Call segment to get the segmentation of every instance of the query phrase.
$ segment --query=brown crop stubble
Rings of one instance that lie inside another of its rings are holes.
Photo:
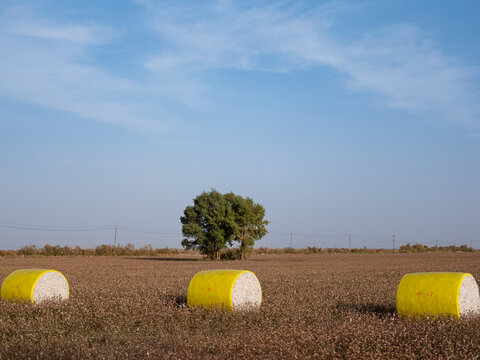
[[[464,322],[449,318],[421,319],[398,318],[394,313],[396,288],[404,273],[422,271],[467,271],[480,280],[480,255],[476,253],[458,253],[426,254],[333,254],[311,255],[258,255],[245,262],[213,262],[166,258],[79,257],[39,258],[0,258],[0,282],[12,271],[19,268],[53,268],[62,272],[70,282],[71,298],[68,303],[39,306],[0,302],[0,359],[42,358],[46,359],[127,358],[207,358],[238,359],[279,358],[289,359],[322,358],[420,359],[443,358],[469,359],[480,358],[479,317]],[[215,268],[249,269],[257,275],[261,283],[264,297],[261,309],[257,312],[241,314],[188,308],[184,303],[189,281],[197,271]]]

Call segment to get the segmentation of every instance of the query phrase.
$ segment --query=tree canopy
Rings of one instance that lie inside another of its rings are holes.
[[[244,198],[233,193],[229,193],[224,195],[227,201],[230,205],[235,215],[235,235],[234,240],[238,242],[240,246],[241,258],[244,259],[246,251],[254,245],[255,241],[259,240],[268,233],[267,232],[266,226],[269,222],[264,220],[265,210],[263,206],[254,202],[250,197]]]
[[[247,250],[253,246],[255,242],[267,234],[266,226],[269,222],[264,219],[265,213],[263,206],[254,202],[250,197],[244,198],[233,193],[222,194],[213,189],[209,192],[204,192],[193,199],[194,205],[185,207],[184,214],[181,218],[183,239],[182,244],[186,249],[195,249],[208,256],[212,259],[220,259],[221,250],[238,242],[241,256],[244,260]]]

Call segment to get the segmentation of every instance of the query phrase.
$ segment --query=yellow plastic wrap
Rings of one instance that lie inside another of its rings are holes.
[[[1,296],[4,300],[12,302],[29,302],[34,303],[33,295],[35,286],[40,278],[46,273],[51,272],[57,272],[64,278],[68,286],[68,282],[64,276],[59,272],[55,270],[35,269],[20,269],[22,270],[17,270],[8,275],[4,281],[1,288]]]
[[[233,311],[232,293],[234,285],[239,276],[250,271],[246,270],[207,270],[198,272],[192,279],[190,282],[187,295],[187,302],[188,306],[203,306],[207,308],[218,307]]]
[[[401,315],[450,315],[460,317],[459,302],[459,298],[460,288],[464,278],[471,274],[456,272],[428,272],[424,273],[417,273],[407,274],[402,278],[398,287],[396,300],[397,312]]]

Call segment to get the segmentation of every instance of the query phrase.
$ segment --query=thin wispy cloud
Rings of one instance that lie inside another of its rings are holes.
[[[462,64],[460,60],[444,54],[424,32],[413,24],[393,24],[385,28],[375,29],[346,38],[336,34],[335,17],[349,7],[347,2],[335,2],[316,7],[303,7],[298,3],[265,4],[258,6],[242,6],[241,2],[217,1],[202,5],[144,2],[151,13],[150,23],[164,43],[168,43],[146,62],[147,69],[159,72],[181,70],[193,72],[209,68],[226,68],[250,71],[293,72],[320,66],[327,66],[346,76],[346,84],[352,91],[366,91],[379,95],[379,101],[386,106],[422,114],[433,118],[463,123],[475,128],[480,127],[480,109],[476,100],[480,94],[472,88],[471,81],[478,78],[478,69]]]
[[[480,109],[475,100],[478,95],[472,87],[470,82],[478,76],[478,69],[462,65],[460,61],[442,53],[431,40],[427,38],[419,28],[409,24],[401,24],[378,30],[366,35],[354,45],[345,48],[345,56],[336,65],[338,69],[350,75],[349,85],[354,89],[363,89],[375,91],[384,96],[385,104],[396,108],[419,112],[424,112],[442,120],[454,121],[477,127],[480,123]]]
[[[16,8],[7,10],[0,15],[5,21],[0,21],[0,48],[7,49],[0,58],[0,92],[9,97],[46,107],[69,112],[90,120],[114,124],[138,131],[162,131],[168,121],[152,111],[148,104],[129,99],[140,99],[146,91],[137,81],[112,75],[93,62],[91,54],[92,48],[104,42],[114,34],[112,28],[97,26],[85,26],[77,24],[61,24],[36,16],[31,9]]]
[[[377,104],[418,114],[429,119],[447,120],[465,124],[477,131],[480,126],[480,108],[476,100],[480,94],[471,84],[479,77],[478,69],[442,52],[429,36],[413,24],[401,23],[353,34],[337,31],[337,20],[346,11],[355,11],[359,4],[347,1],[334,1],[321,5],[299,2],[254,2],[226,1],[196,2],[157,2],[135,1],[145,8],[145,24],[137,24],[149,28],[151,40],[122,77],[109,70],[108,63],[92,55],[96,50],[106,48],[114,41],[121,42],[125,32],[108,25],[96,23],[62,22],[37,13],[30,6],[13,6],[0,9],[0,48],[7,49],[0,58],[0,93],[19,100],[72,113],[91,120],[115,124],[139,131],[162,131],[176,116],[175,107],[198,110],[213,91],[222,92],[202,76],[208,71],[220,69],[260,72],[294,73],[324,66],[338,73],[344,86],[352,92],[367,92],[377,95]]]
[[[3,14],[3,21],[0,25],[0,31],[5,35],[16,35],[46,40],[44,39],[72,42],[70,43],[98,44],[104,42],[113,31],[106,27],[100,27],[70,24],[58,24],[52,23],[43,19],[34,19],[34,15],[28,10],[22,8],[18,9],[10,9]]]

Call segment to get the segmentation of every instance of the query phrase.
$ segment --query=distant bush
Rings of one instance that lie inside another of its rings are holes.
[[[30,245],[32,246],[25,246],[16,251],[18,255],[23,255],[27,256],[32,255],[38,255],[38,250],[35,245]]]
[[[187,254],[192,255],[199,254],[198,251],[173,249],[167,247],[155,249],[150,245],[137,248],[131,243],[124,246],[116,246],[114,250],[112,245],[103,244],[92,248],[85,248],[55,245],[51,245],[47,243],[44,247],[38,248],[34,245],[28,245],[16,250],[0,250],[0,257],[13,256],[153,256]],[[323,254],[346,253],[392,253],[392,249],[379,249],[357,248],[352,249],[342,248],[328,248],[310,247],[298,249],[288,247],[280,249],[263,247],[256,249],[252,249],[251,254],[272,254],[276,255],[289,254]],[[397,252],[406,253],[439,252],[472,252],[476,250],[466,245],[457,246],[453,245],[449,246],[431,247],[418,243],[412,245],[409,243],[400,247]],[[238,248],[228,248],[221,251],[221,259],[226,260],[236,260],[240,258],[241,254]]]
[[[95,247],[96,248],[81,248],[78,246],[75,247],[55,245],[51,245],[47,243],[44,247],[38,248],[34,245],[28,245],[16,250],[0,250],[0,257],[11,256],[150,256],[184,254],[195,254],[195,251],[191,251],[166,248],[159,248],[155,249],[150,245],[138,248],[131,244],[130,243],[125,246],[116,246],[114,250],[112,245],[103,244]]]
[[[95,250],[95,255],[105,256],[108,255],[112,255],[114,254],[112,245],[110,246],[103,244],[101,245],[96,247]]]
[[[255,254],[279,254],[284,250],[280,249],[270,248],[264,247],[260,247],[262,248],[255,249],[254,248],[252,252]]]
[[[0,257],[12,256],[16,256],[16,251],[14,250],[0,250]]]
[[[417,243],[413,245],[409,243],[405,245],[400,246],[399,251],[403,253],[408,253],[415,252],[413,253],[432,252],[453,252],[457,251],[466,252],[474,252],[473,248],[466,245],[457,246],[453,245],[447,246],[441,246],[429,247],[423,244]]]
[[[322,253],[323,251],[323,249],[318,247],[307,247],[306,249],[306,253],[311,254]]]
[[[220,257],[221,260],[240,260],[241,258],[241,253],[240,249],[236,248],[227,248],[229,249],[222,250]]]

